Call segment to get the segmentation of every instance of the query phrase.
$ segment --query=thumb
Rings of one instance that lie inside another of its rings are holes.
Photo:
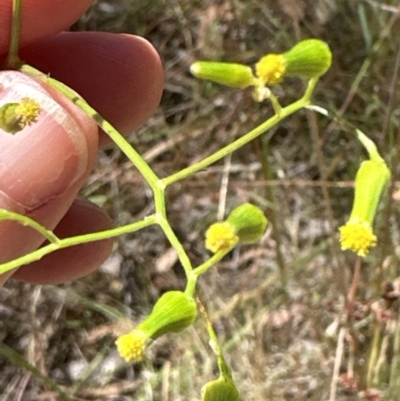
[[[97,128],[94,122],[80,111],[77,107],[51,89],[47,89],[31,78],[19,72],[13,71],[2,71],[0,75],[0,107],[9,103],[18,103],[24,98],[32,99],[40,106],[40,113],[34,123],[13,134],[8,133],[0,128],[0,208],[27,215],[52,230],[62,218],[75,198],[83,182],[92,169],[97,149]],[[0,222],[0,264],[36,249],[44,241],[43,237],[33,230],[8,220]]]

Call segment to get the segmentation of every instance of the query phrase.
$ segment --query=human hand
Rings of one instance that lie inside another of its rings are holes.
[[[21,49],[20,55],[22,60],[66,84],[79,93],[94,108],[124,134],[128,134],[152,115],[160,100],[163,84],[163,73],[159,57],[151,46],[141,38],[129,35],[94,32],[60,32],[68,27],[82,15],[91,4],[92,0],[33,0],[24,2],[22,13]],[[111,221],[100,209],[87,201],[75,199],[79,190],[93,168],[98,146],[107,143],[106,135],[98,130],[94,122],[73,104],[50,88],[46,88],[44,100],[53,110],[50,114],[43,110],[36,123],[13,135],[0,129],[0,207],[27,215],[55,232],[60,238],[107,229],[111,226]],[[58,283],[71,280],[86,275],[98,267],[109,255],[112,244],[111,240],[104,240],[57,251],[32,264],[20,268],[12,275],[16,278],[35,283]],[[0,226],[0,264],[37,249],[43,243],[43,238],[31,229],[10,221],[1,221]],[[2,0],[0,4],[0,65],[4,61],[9,45],[12,0]],[[19,99],[26,95],[26,90],[35,86],[29,78],[22,77],[25,82],[14,82],[8,90],[4,84],[7,73],[0,71],[0,105],[11,101],[10,93]],[[12,274],[7,273],[0,276],[0,286]],[[42,97],[40,88],[30,93]]]

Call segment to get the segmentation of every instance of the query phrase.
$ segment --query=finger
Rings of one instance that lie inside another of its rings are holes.
[[[40,39],[57,33],[67,28],[80,18],[80,17],[89,7],[93,0],[26,0],[23,2],[21,24],[21,44],[22,46]],[[12,8],[13,0],[1,0],[0,5],[0,54],[5,54],[8,50],[10,39]]]
[[[24,97],[32,98],[40,104],[41,112],[36,122],[13,135],[0,129],[0,208],[28,215],[49,229],[53,229],[66,212],[76,196],[82,184],[92,169],[95,159],[98,142],[97,129],[93,121],[82,113],[76,106],[57,94],[52,97],[38,84],[23,74],[13,71],[0,73],[0,105],[11,102],[18,102]],[[10,221],[1,221],[0,226],[0,262],[6,262],[37,248],[44,238],[31,229]]]
[[[68,281],[82,277],[90,273],[98,267],[107,258],[111,251],[112,247],[112,240],[104,240],[80,245],[60,250],[46,256],[39,261],[26,266],[21,267],[14,275],[14,277],[28,282],[42,284],[55,284]],[[110,219],[101,209],[86,201],[77,200],[73,204],[65,216],[60,222],[54,231],[59,238],[65,238],[77,235],[101,231],[110,228],[112,223]]]
[[[143,39],[136,36],[105,33],[83,32],[67,32],[46,39],[25,48],[21,53],[24,60],[42,71],[63,82],[81,94],[92,107],[124,134],[130,133],[152,115],[159,103],[163,88],[163,71],[159,56],[151,45]],[[105,136],[100,136],[100,143],[105,144]]]

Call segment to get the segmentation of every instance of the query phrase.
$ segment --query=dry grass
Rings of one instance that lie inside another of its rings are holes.
[[[330,43],[335,63],[316,89],[315,102],[339,115],[345,123],[342,127],[312,113],[300,112],[221,163],[168,189],[170,222],[196,266],[207,258],[202,239],[205,228],[217,217],[219,205],[228,211],[240,202],[250,201],[261,206],[274,224],[259,245],[237,249],[201,280],[201,292],[225,351],[243,400],[298,401],[398,400],[400,385],[399,303],[398,296],[400,220],[397,191],[384,202],[378,223],[379,244],[362,267],[360,282],[352,310],[344,305],[356,258],[337,251],[336,228],[346,220],[352,201],[351,182],[364,154],[348,126],[354,124],[374,139],[391,167],[394,179],[398,180],[400,95],[396,65],[399,55],[399,10],[396,0],[387,0],[385,4],[367,0],[246,0],[147,0],[101,1],[73,28],[133,32],[147,37],[159,51],[165,67],[166,83],[162,103],[154,118],[132,135],[131,141],[161,176],[177,171],[218,149],[272,115],[269,104],[254,104],[249,93],[194,80],[187,71],[194,59],[218,59],[252,64],[264,53],[286,50],[300,38],[317,37]],[[79,281],[56,287],[39,287],[12,281],[0,291],[0,333],[3,344],[24,357],[20,358],[8,348],[0,362],[0,400],[160,400],[164,401],[199,400],[201,386],[216,376],[216,365],[201,321],[181,335],[162,338],[151,347],[146,364],[128,367],[117,357],[113,342],[116,334],[147,313],[162,291],[185,286],[185,278],[175,256],[160,231],[152,228],[117,240],[113,257],[97,272]],[[151,197],[118,149],[109,149],[100,153],[98,167],[82,193],[106,208],[119,225],[144,216],[151,208]],[[303,88],[301,81],[288,81],[276,90],[283,104],[291,103]],[[221,177],[228,177],[227,187]]]

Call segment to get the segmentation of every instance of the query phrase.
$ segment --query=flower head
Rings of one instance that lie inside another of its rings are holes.
[[[215,253],[222,250],[226,250],[231,249],[236,246],[239,240],[234,228],[230,223],[226,222],[218,222],[211,225],[208,229],[206,233],[206,238],[205,247],[212,252]]]
[[[221,251],[226,251],[231,249],[239,243],[244,244],[249,244],[257,242],[264,235],[267,225],[267,220],[263,212],[257,207],[249,203],[244,203],[234,208],[225,221],[212,224],[208,229],[206,233],[206,241],[205,245],[207,249],[214,253]]]
[[[280,83],[283,79],[286,71],[286,65],[284,57],[280,54],[268,54],[260,59],[256,66],[256,75],[261,81],[264,85],[272,85]]]
[[[340,234],[340,241],[342,250],[351,250],[363,257],[367,255],[371,247],[375,246],[377,242],[377,238],[372,229],[373,222],[376,214],[380,198],[390,179],[390,172],[386,164],[378,152],[374,143],[361,132],[357,132],[358,137],[369,153],[370,159],[362,162],[356,175],[355,184],[355,192],[352,210],[348,222],[343,226],[339,228]]]
[[[144,357],[144,352],[148,343],[166,333],[179,332],[190,326],[194,321],[197,315],[197,307],[193,298],[185,293],[180,291],[170,291],[163,294],[158,300],[149,316],[142,322],[130,333],[121,336],[115,341],[119,354],[128,362],[141,361]]]
[[[0,128],[7,132],[14,134],[20,131],[24,128],[36,122],[41,110],[39,104],[34,100],[27,97],[23,97],[19,102],[11,103],[7,103],[3,105],[0,109]]]
[[[141,330],[133,330],[132,332],[123,335],[118,338],[115,343],[116,343],[117,349],[120,355],[129,363],[142,361],[144,358],[144,354],[145,348],[147,344],[150,339],[147,333]]]

